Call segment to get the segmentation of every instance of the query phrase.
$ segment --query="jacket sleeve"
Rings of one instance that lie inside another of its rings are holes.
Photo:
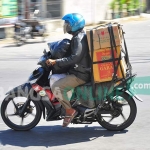
[[[79,37],[75,37],[73,40],[73,44],[72,42],[73,46],[71,48],[71,55],[68,57],[63,58],[55,60],[57,61],[55,62],[59,65],[58,66],[62,67],[64,66],[73,65],[77,63],[79,63],[82,58],[84,54],[82,51],[84,50],[82,50],[82,46],[81,39]]]

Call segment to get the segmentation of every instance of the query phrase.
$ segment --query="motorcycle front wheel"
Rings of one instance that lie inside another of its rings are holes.
[[[20,131],[24,131],[29,130],[35,127],[39,122],[41,118],[41,114],[42,114],[40,107],[36,101],[30,101],[30,102],[27,107],[26,109],[25,107],[25,112],[21,115],[20,116],[20,111],[21,111],[27,99],[26,97],[20,96],[15,94],[13,95],[8,95],[3,101],[1,105],[1,115],[3,120],[7,126],[15,130]]]
[[[136,104],[134,100],[131,96],[126,93],[122,92],[121,92],[116,95],[114,95],[112,99],[110,104],[107,104],[107,101],[104,107],[105,109],[106,107],[105,112],[107,112],[107,110],[113,112],[109,114],[105,113],[98,112],[97,116],[97,120],[99,124],[103,127],[108,130],[115,131],[120,131],[125,129],[131,125],[135,119],[137,111],[137,109]]]

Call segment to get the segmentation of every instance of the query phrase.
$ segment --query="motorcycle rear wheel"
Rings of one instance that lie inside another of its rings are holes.
[[[119,95],[116,95],[123,98],[128,104],[125,105],[129,105],[130,110],[129,117],[126,119],[122,112],[121,113],[120,115],[118,114],[119,115],[115,117],[114,118],[112,114],[111,117],[109,120],[110,121],[105,121],[108,120],[104,118],[109,116],[104,116],[103,118],[103,115],[98,113],[97,116],[97,120],[100,125],[106,129],[112,131],[121,131],[125,129],[131,125],[134,121],[136,116],[137,110],[136,104],[134,100],[131,96],[126,93],[121,92]],[[120,124],[111,124],[111,121],[114,119],[119,118],[119,116],[121,116],[123,118],[124,122]],[[121,106],[122,105],[123,107],[123,104],[119,103],[121,104],[117,104]],[[123,111],[123,108],[119,109]]]
[[[30,105],[29,105],[24,114],[23,117],[19,116],[16,109],[21,110],[25,101],[24,102],[19,102],[21,101],[19,98],[19,97],[23,97],[24,96],[20,96],[13,94],[15,95],[8,95],[3,101],[1,105],[1,115],[3,120],[7,126],[14,130],[19,131],[24,131],[29,130],[35,127],[39,122],[41,118],[42,111],[41,111],[40,107],[36,101],[31,101]],[[23,126],[23,122],[25,119],[26,118],[29,120],[25,122],[28,124],[24,125]],[[19,101],[17,104],[14,100],[16,98],[18,98],[17,100]],[[34,115],[33,112],[35,109],[36,111],[36,113]],[[12,122],[12,117],[16,117],[13,120]],[[8,112],[12,112],[10,113],[8,115]],[[14,106],[13,108],[12,110],[12,106]],[[7,107],[9,108],[7,111]],[[34,117],[33,119],[32,121],[32,117]],[[30,123],[27,123],[28,122]]]

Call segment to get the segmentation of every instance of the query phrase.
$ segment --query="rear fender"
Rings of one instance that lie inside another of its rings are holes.
[[[131,97],[135,100],[135,99],[141,102],[143,102],[143,100],[136,95],[131,89],[118,89],[114,91],[113,94],[119,92],[123,92],[130,96]]]
[[[124,91],[135,99],[141,102],[143,102],[143,100],[136,95],[131,89]]]

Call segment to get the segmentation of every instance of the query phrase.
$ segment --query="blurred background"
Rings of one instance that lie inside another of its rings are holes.
[[[72,12],[76,12],[80,13],[85,17],[86,23],[87,24],[96,24],[103,20],[108,20],[112,19],[125,17],[130,16],[134,16],[138,15],[142,13],[150,13],[150,0],[95,0],[84,0],[80,1],[74,0],[0,0],[0,39],[3,39],[7,37],[12,37],[13,35],[13,31],[14,23],[15,23],[20,19],[37,19],[45,23],[47,27],[47,32],[49,32],[53,31],[57,28],[61,27],[62,25],[61,17],[66,14]]]

